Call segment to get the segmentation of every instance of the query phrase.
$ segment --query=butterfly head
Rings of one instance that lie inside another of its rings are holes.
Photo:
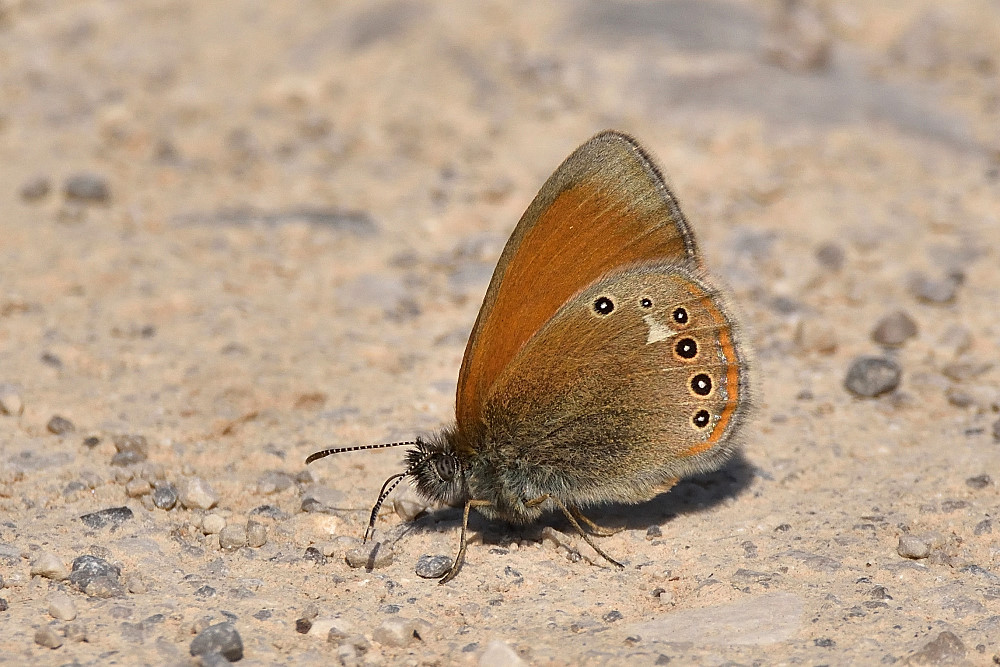
[[[407,472],[414,480],[418,491],[427,498],[448,504],[457,504],[469,498],[468,468],[453,446],[453,434],[449,429],[442,433],[425,440],[419,437],[416,441],[416,446],[408,450],[406,454]]]

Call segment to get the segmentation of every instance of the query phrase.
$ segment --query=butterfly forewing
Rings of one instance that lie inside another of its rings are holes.
[[[488,391],[524,344],[578,291],[615,268],[644,261],[672,261],[694,269],[700,262],[695,241],[677,204],[656,167],[633,139],[617,132],[602,132],[575,151],[545,183],[513,232],[500,259],[467,346],[459,378],[456,411],[460,427],[480,420]]]

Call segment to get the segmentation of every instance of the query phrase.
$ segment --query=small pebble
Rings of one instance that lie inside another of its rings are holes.
[[[953,633],[949,631],[943,631],[933,640],[924,645],[921,649],[907,659],[907,664],[917,665],[922,664],[936,665],[955,664],[964,664],[964,659],[967,651],[962,641]]]
[[[931,545],[926,541],[918,537],[909,535],[900,536],[897,548],[897,553],[904,558],[917,559],[923,559],[929,557],[931,550]]]
[[[49,596],[48,601],[48,613],[54,618],[65,621],[70,621],[75,619],[77,615],[77,611],[74,603],[70,596],[61,592],[56,592]]]
[[[80,642],[88,642],[88,636],[85,626],[81,623],[67,623],[64,629],[64,633],[67,640],[79,643]]]
[[[107,180],[102,175],[91,172],[79,172],[68,177],[64,183],[64,193],[67,199],[83,202],[103,204],[108,202],[110,198],[110,190]]]
[[[647,528],[646,535],[646,540],[652,540],[657,538],[662,537],[662,528],[658,525],[652,525]]]
[[[0,385],[0,414],[14,416],[20,416],[23,412],[24,408],[22,398],[16,388],[10,385]]]
[[[178,498],[177,492],[175,488],[172,484],[166,483],[164,484],[157,484],[154,488],[152,495],[153,504],[158,508],[164,510],[170,510],[176,505]]]
[[[146,459],[146,455],[139,451],[135,450],[123,450],[115,453],[109,463],[113,466],[125,467],[138,464],[144,462]]]
[[[51,552],[41,552],[32,562],[30,568],[30,576],[37,576],[58,581],[65,580],[70,574],[61,559]]]
[[[409,645],[417,638],[415,620],[395,616],[382,622],[372,633],[372,639],[376,642],[385,646],[398,647],[403,647]]]
[[[92,449],[99,445],[101,441],[99,437],[93,436],[89,436],[84,439],[82,444],[87,448]]]
[[[75,427],[72,422],[58,415],[56,415],[51,418],[47,424],[47,428],[52,434],[61,435],[74,431]]]
[[[862,357],[855,360],[849,368],[845,381],[845,387],[852,393],[860,397],[875,397],[894,390],[900,384],[901,370],[897,363],[889,359],[877,357]]]
[[[327,513],[336,511],[343,501],[344,495],[342,491],[321,485],[311,485],[304,490],[302,495],[301,508],[303,512],[310,512]]]
[[[427,511],[428,507],[426,501],[413,494],[404,494],[399,495],[393,499],[393,508],[396,514],[405,521],[411,521]]]
[[[827,323],[813,319],[801,319],[798,324],[795,331],[795,342],[800,349],[805,352],[811,352],[828,355],[834,353],[838,346],[837,333],[835,329]]]
[[[89,584],[99,579],[109,579],[116,582],[120,576],[120,569],[102,558],[90,554],[76,557],[73,562],[69,580],[82,590],[86,590]]]
[[[26,201],[37,201],[47,196],[51,190],[51,183],[48,177],[44,175],[36,175],[22,184],[20,191],[21,198]]]
[[[659,602],[661,606],[673,606],[675,602],[673,592],[664,590],[660,592],[658,596]]]
[[[80,520],[90,528],[98,529],[108,527],[114,529],[119,527],[127,521],[134,518],[134,514],[130,508],[124,506],[120,507],[109,508],[80,516]]]
[[[345,560],[350,567],[355,568],[378,569],[385,567],[392,563],[393,559],[392,551],[381,542],[362,545],[348,550],[345,554]]]
[[[268,471],[258,479],[257,486],[258,493],[262,495],[267,495],[279,493],[291,487],[294,483],[292,476],[287,473],[279,471]]]
[[[126,494],[130,497],[135,498],[147,495],[152,491],[152,487],[148,481],[143,479],[134,479],[126,484]]]
[[[991,428],[993,440],[1000,443],[1000,418],[995,422],[994,422]]]
[[[307,634],[311,629],[313,624],[311,619],[303,618],[298,618],[295,622],[295,628],[297,633],[302,634]]]
[[[3,598],[0,598],[0,612],[3,612],[8,610],[9,609],[9,605],[7,600]]]
[[[917,326],[913,319],[904,311],[900,310],[888,314],[878,321],[871,334],[872,340],[881,345],[889,347],[899,347],[907,341],[917,335]]]
[[[603,615],[602,618],[606,623],[612,623],[622,619],[624,617],[619,610],[613,610]]]
[[[231,622],[222,622],[208,627],[201,631],[192,641],[190,647],[190,655],[195,656],[206,656],[212,654],[220,654],[232,663],[241,660],[243,656],[243,645],[240,635]]]
[[[415,573],[422,578],[431,579],[436,579],[440,578],[451,569],[453,563],[453,559],[446,555],[433,555],[424,554],[419,557],[415,567]]]
[[[215,512],[204,517],[202,521],[202,532],[207,535],[218,534],[222,531],[226,524],[225,518]]]
[[[482,654],[480,655],[478,663],[479,667],[523,667],[527,664],[510,645],[501,640],[492,640],[486,647]]]
[[[53,649],[59,648],[63,643],[62,638],[51,628],[46,626],[36,630],[34,636],[34,641],[41,646]]]
[[[815,256],[820,265],[826,269],[832,271],[838,271],[843,267],[845,260],[845,252],[841,246],[833,242],[828,242],[819,246],[815,252]]]
[[[992,480],[990,475],[984,473],[970,478],[966,479],[966,485],[976,490],[985,488],[991,484]]]
[[[220,547],[224,550],[231,550],[240,548],[246,546],[248,537],[245,525],[239,524],[231,524],[224,527],[219,533],[219,537]]]
[[[265,545],[267,541],[267,528],[260,522],[253,520],[249,520],[246,527],[247,541],[248,545],[253,548],[259,548]]]
[[[219,497],[208,483],[198,477],[191,477],[183,482],[179,495],[179,499],[182,505],[189,509],[198,509],[207,510],[215,506],[219,499]]]
[[[955,299],[958,289],[964,281],[964,274],[956,270],[940,278],[931,278],[922,273],[915,275],[911,280],[909,288],[912,294],[921,302],[940,305],[950,303]]]

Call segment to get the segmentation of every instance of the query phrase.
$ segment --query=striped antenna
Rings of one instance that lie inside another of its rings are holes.
[[[305,463],[307,464],[330,455],[358,451],[387,448],[393,447],[417,445],[418,441],[407,441],[403,442],[376,444],[341,448],[336,448],[328,449],[316,452],[307,457]]]
[[[363,539],[364,544],[373,536],[377,516],[380,509],[385,500],[404,478],[425,465],[433,458],[434,454],[428,454],[407,468],[404,472],[395,474],[391,476],[384,482],[370,516],[370,520]]]

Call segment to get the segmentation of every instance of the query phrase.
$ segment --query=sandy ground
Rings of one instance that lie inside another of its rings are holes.
[[[0,662],[7,664],[185,664],[215,635],[227,655],[249,664],[992,664],[1000,660],[1000,364],[1000,5],[990,0],[801,3],[705,1],[537,3],[88,1],[0,0],[0,385]],[[378,520],[381,559],[372,570],[347,565],[383,478],[400,469],[400,451],[344,455],[304,467],[304,457],[319,448],[407,439],[449,423],[463,347],[502,244],[540,184],[573,147],[606,126],[639,136],[666,170],[713,269],[730,284],[757,358],[758,407],[742,457],[641,506],[597,509],[592,518],[623,530],[599,544],[628,565],[623,572],[605,566],[557,515],[521,530],[475,518],[465,570],[447,586],[416,576],[418,558],[456,553],[459,511],[425,507],[404,489]],[[882,357],[901,372],[898,386],[875,398],[857,398],[844,387],[849,367],[860,357]]]

